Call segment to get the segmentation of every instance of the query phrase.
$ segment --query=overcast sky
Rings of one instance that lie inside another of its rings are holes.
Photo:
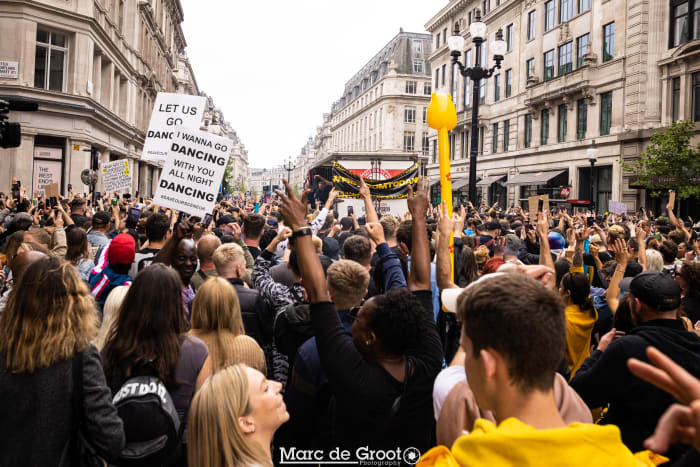
[[[250,167],[272,167],[299,153],[301,148],[322,122],[322,113],[330,111],[331,104],[341,96],[346,82],[403,28],[407,32],[425,32],[424,26],[448,1],[442,0],[280,0],[255,1],[234,0],[182,0],[185,18],[183,25],[189,56],[199,88],[213,98],[242,140],[248,150]]]

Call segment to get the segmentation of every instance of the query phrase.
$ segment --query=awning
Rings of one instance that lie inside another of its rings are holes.
[[[504,175],[494,175],[485,177],[485,178],[477,183],[476,186],[480,187],[489,186],[498,181],[506,177],[505,173]]]
[[[452,182],[452,191],[460,190],[462,188],[469,185],[469,181],[468,177],[464,179],[460,179],[454,180]]]
[[[566,172],[566,170],[560,170],[558,171],[552,171],[529,173],[522,173],[509,178],[506,184],[511,185],[543,185],[562,173]]]

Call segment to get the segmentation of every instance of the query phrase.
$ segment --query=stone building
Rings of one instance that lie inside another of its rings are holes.
[[[17,62],[17,74],[0,74],[0,96],[38,102],[38,112],[10,112],[10,121],[19,121],[22,126],[22,145],[15,149],[0,149],[0,190],[8,191],[12,176],[17,176],[28,191],[49,180],[58,183],[65,194],[70,183],[76,192],[88,192],[88,187],[81,182],[81,171],[90,168],[90,150],[98,151],[103,162],[125,158],[131,160],[133,176],[133,192],[138,191],[145,196],[153,195],[160,171],[159,166],[139,160],[154,100],[158,91],[200,94],[192,70],[184,54],[186,43],[181,27],[183,12],[180,0],[64,0],[8,1],[0,0],[0,61]]]
[[[426,121],[426,111],[431,95],[431,71],[428,59],[432,51],[430,35],[405,32],[401,31],[346,83],[342,97],[334,103],[329,117],[324,116],[324,125],[319,128],[318,140],[320,161],[330,156],[345,155],[364,155],[382,161],[398,155],[412,155],[417,157],[428,152],[428,127]]]
[[[700,104],[694,90],[700,90],[699,30],[688,1],[674,1],[672,13],[663,0],[452,0],[425,24],[434,44],[430,60],[434,89],[452,93],[458,112],[458,125],[450,135],[452,174],[455,200],[466,200],[473,84],[453,69],[446,39],[455,32],[466,38],[466,48],[459,59],[473,65],[475,50],[468,28],[479,10],[487,27],[487,40],[482,47],[481,61],[493,66],[490,44],[500,28],[508,46],[501,68],[480,84],[478,180],[479,195],[490,203],[498,201],[502,206],[525,200],[530,195],[546,193],[563,207],[565,201],[562,188],[569,188],[569,199],[590,200],[595,189],[595,206],[606,212],[608,200],[623,201],[633,210],[654,204],[644,191],[629,186],[632,176],[623,171],[621,161],[630,162],[645,148],[652,133],[675,119],[700,117]],[[439,178],[435,133],[431,137],[429,175],[433,181]],[[593,171],[587,150],[595,144],[598,152]],[[433,199],[439,199],[439,186],[434,186]]]

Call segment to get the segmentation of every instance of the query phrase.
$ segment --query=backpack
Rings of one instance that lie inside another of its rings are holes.
[[[115,394],[113,398],[113,402],[123,423],[126,437],[126,443],[121,453],[120,465],[153,465],[168,464],[176,460],[182,453],[181,440],[185,423],[181,423],[171,396],[162,381],[154,376],[135,376],[126,380]]]
[[[288,305],[275,316],[273,328],[274,341],[278,350],[282,353],[287,356],[291,365],[299,348],[305,341],[314,336],[314,331],[310,314],[310,305],[303,302],[291,286],[290,291],[296,302]]]

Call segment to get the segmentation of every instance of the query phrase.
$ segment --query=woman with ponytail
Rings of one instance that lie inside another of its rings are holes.
[[[591,336],[597,317],[590,294],[590,284],[587,277],[583,274],[576,274],[568,273],[562,277],[559,292],[566,306],[565,312],[566,316],[567,340],[566,359],[572,378],[578,370],[583,362],[590,354]]]

